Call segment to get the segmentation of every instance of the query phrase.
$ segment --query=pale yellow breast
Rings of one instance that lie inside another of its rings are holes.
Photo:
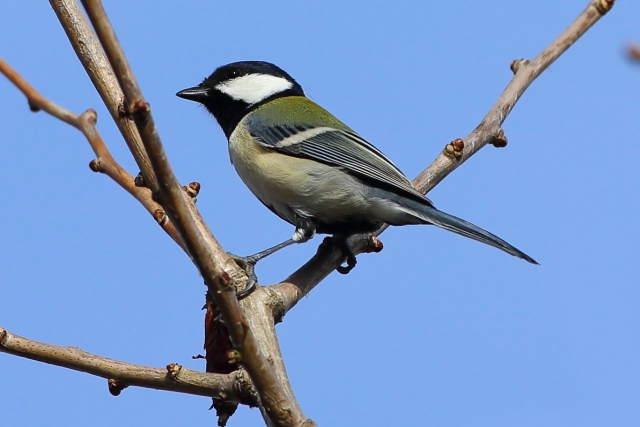
[[[265,203],[270,204],[274,202],[285,203],[295,203],[306,192],[304,187],[309,178],[308,171],[308,165],[311,161],[288,156],[265,148],[254,142],[248,131],[239,127],[231,136],[229,140],[229,151],[231,160],[240,177],[253,193]]]

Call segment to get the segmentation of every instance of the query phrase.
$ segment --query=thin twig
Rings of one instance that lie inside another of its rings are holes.
[[[433,163],[417,176],[413,181],[414,186],[425,194],[432,189],[449,174],[482,148],[488,144],[493,144],[499,147],[504,147],[507,142],[501,126],[530,84],[604,15],[613,7],[614,0],[592,0],[586,8],[566,30],[561,34],[546,48],[532,60],[517,60],[512,62],[511,68],[515,75],[476,129],[464,139],[464,146],[461,156],[450,156],[446,149],[435,159]]]
[[[119,125],[124,125],[130,132],[122,132],[131,147],[131,139],[139,138],[137,128],[125,125],[132,123],[128,119],[123,121],[125,107],[123,103],[124,98],[103,50],[78,7],[73,0],[52,1],[60,19],[67,32],[72,44],[91,79],[97,87],[110,111],[116,111],[120,113],[113,119],[120,120]],[[20,77],[14,82],[26,90],[26,94],[43,106],[53,106],[49,111],[66,122],[84,131],[99,157],[91,163],[92,169],[109,174],[112,178],[135,196],[148,195],[140,200],[160,223],[167,226],[177,243],[181,242],[171,222],[167,220],[159,205],[152,201],[147,189],[140,189],[134,186],[132,177],[128,174],[121,174],[117,164],[102,160],[110,158],[110,154],[93,128],[96,123],[89,111],[79,118],[79,123],[75,121],[76,116],[72,113],[60,114],[56,115],[57,106],[44,98],[38,99],[39,94],[34,90]],[[256,325],[270,324],[271,328],[265,327],[261,334],[261,341],[267,342],[266,351],[278,370],[278,376],[284,384],[287,395],[291,397],[299,413],[299,409],[287,378],[275,333],[270,309],[263,320],[258,321]],[[249,306],[244,310],[251,314],[251,310],[263,313],[265,308],[258,305],[265,303],[263,299],[246,298],[243,304]],[[197,224],[207,232],[207,227],[190,200],[192,210],[196,212]],[[146,202],[153,202],[150,209]],[[235,270],[229,269],[235,278]],[[256,321],[250,321],[249,324],[255,325]],[[7,74],[17,76],[17,72]]]
[[[117,361],[85,352],[76,347],[63,347],[42,343],[15,335],[0,327],[0,352],[6,353],[95,375],[109,380],[110,392],[115,395],[128,386],[135,386],[217,398],[243,403],[253,406],[257,405],[257,397],[252,394],[250,385],[244,377],[241,370],[228,374],[213,374],[193,371],[172,363],[165,368],[154,368]]]
[[[208,240],[209,231],[190,201],[185,199],[168,165],[148,109],[125,61],[123,73],[118,73],[118,82],[104,52],[74,0],[50,0],[76,52],[124,136],[144,174],[154,177],[144,147],[150,152],[151,162],[163,172],[162,177],[168,182],[160,192],[164,204],[170,203],[173,207],[170,216],[181,215],[182,219],[191,217],[197,228],[193,241],[189,240],[188,253],[207,256],[207,250],[200,252],[201,245],[208,247],[210,258],[206,260],[199,259],[194,261],[208,263],[203,274],[218,299],[235,301],[230,288],[231,277],[225,275],[223,266],[227,267],[222,250],[214,239]],[[574,24],[548,48],[531,62],[515,61],[516,75],[482,123],[466,138],[448,145],[440,156],[414,180],[414,185],[426,193],[487,143],[498,145],[505,142],[500,126],[528,85],[552,62],[613,5],[613,0],[594,0],[576,23],[583,18],[580,25]],[[249,299],[264,308],[269,304],[279,310],[278,319],[324,278],[333,271],[343,258],[342,253],[325,244],[312,259],[287,279],[288,283],[260,289]],[[252,328],[263,327],[266,337],[275,340],[272,351],[278,352],[276,333],[258,324],[273,322],[269,313],[259,316],[249,316],[250,328],[241,316],[239,322],[229,323],[229,314],[234,319],[237,301],[230,312],[222,316],[235,334],[234,339],[244,358],[243,362],[251,372],[251,367],[269,370],[270,365],[264,358],[256,357],[256,366],[246,358],[261,354],[255,339],[248,347],[246,339]],[[272,395],[263,389],[279,382],[260,384],[263,402],[277,425],[298,425],[313,422],[304,419],[293,397],[288,407],[282,405],[282,400],[270,401]],[[70,123],[64,109],[54,110],[61,116],[51,114],[82,130],[90,141],[95,137],[95,115],[89,110],[77,119],[77,123]],[[367,239],[359,238],[352,244],[358,253],[371,247]],[[142,146],[138,132],[131,122],[129,111],[137,112],[136,126],[146,143]],[[115,42],[110,47],[120,52],[115,35],[108,39]],[[123,104],[124,97],[119,85],[125,88],[128,101]],[[101,6],[98,1],[86,0],[85,4]],[[111,57],[111,63],[120,66],[124,63]],[[248,306],[244,306],[249,314],[259,313]],[[43,109],[52,106],[43,103],[36,106]],[[98,23],[108,23],[105,17],[98,19]],[[282,376],[284,370],[280,368],[282,382],[287,382]],[[280,303],[273,303],[279,297],[283,297]],[[181,233],[190,231],[181,229]]]
[[[50,0],[51,5],[62,25],[75,52],[99,94],[126,142],[138,166],[148,188],[152,190],[157,190],[157,183],[137,130],[133,122],[125,113],[122,105],[124,97],[110,65],[102,48],[76,0]]]
[[[0,57],[0,73],[4,74],[26,97],[32,111],[36,112],[42,110],[81,131],[87,139],[97,157],[89,164],[93,171],[103,173],[113,180],[140,202],[145,209],[152,215],[165,231],[179,245],[183,245],[171,222],[162,220],[162,216],[158,212],[162,212],[162,207],[152,199],[150,190],[135,186],[133,177],[123,168],[117,162],[111,154],[96,128],[97,113],[91,108],[79,116],[72,112],[58,105],[44,97],[4,60]]]
[[[614,0],[592,0],[586,8],[571,25],[537,56],[531,61],[524,60],[514,61],[511,65],[515,75],[479,125],[463,140],[458,139],[447,145],[436,159],[411,182],[415,188],[426,194],[446,177],[487,144],[493,144],[499,147],[506,146],[507,140],[501,128],[502,124],[530,84],[593,25],[613,7]],[[271,286],[281,297],[279,308],[287,311],[293,307],[345,259],[340,250],[328,246],[323,249],[322,244],[316,255],[281,283]],[[364,251],[369,247],[365,236],[355,236],[349,241],[355,254]]]
[[[149,105],[145,100],[103,8],[100,0],[83,0],[82,2],[112,67],[125,96],[127,111],[131,112],[158,181],[160,201],[181,236],[190,255],[204,279],[227,327],[235,348],[239,352],[242,364],[247,370],[260,396],[262,404],[271,420],[278,426],[299,426],[310,423],[304,416],[295,400],[290,399],[272,366],[261,351],[260,346],[247,321],[236,297],[233,278],[223,269],[223,265],[229,258],[207,228],[200,225],[197,218],[193,214],[193,206],[187,199],[169,164],[151,114]]]

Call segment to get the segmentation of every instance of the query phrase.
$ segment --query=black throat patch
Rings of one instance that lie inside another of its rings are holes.
[[[301,96],[299,91],[294,88],[272,95],[255,104],[248,104],[242,101],[234,99],[216,90],[211,90],[207,99],[202,103],[206,108],[216,119],[228,139],[233,132],[240,121],[248,114],[257,108],[276,99],[291,96]]]

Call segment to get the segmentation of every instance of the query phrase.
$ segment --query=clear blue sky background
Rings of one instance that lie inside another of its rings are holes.
[[[622,51],[628,42],[640,39],[640,3],[623,0],[531,86],[503,126],[510,142],[506,149],[486,148],[429,194],[438,207],[492,231],[538,259],[538,268],[494,249],[430,227],[393,228],[383,235],[384,252],[360,256],[358,267],[348,276],[333,274],[286,316],[278,331],[289,374],[304,412],[321,426],[564,426],[640,425],[640,259],[639,203],[640,65],[627,62]],[[183,182],[200,181],[199,207],[224,247],[238,254],[250,254],[290,236],[293,228],[270,213],[243,186],[229,162],[224,138],[214,121],[197,106],[175,97],[175,92],[198,83],[218,65],[239,60],[271,60],[293,74],[312,97],[384,151],[411,178],[424,168],[450,140],[470,133],[511,78],[510,61],[535,56],[585,8],[587,0],[408,2],[335,1],[307,2],[111,1],[105,6],[152,108],[175,171]],[[0,77],[0,222],[0,325],[17,334],[50,343],[75,346],[108,357],[157,367],[175,361],[193,369],[204,369],[204,363],[190,358],[201,351],[204,285],[189,260],[130,196],[87,166],[94,154],[78,131],[44,114],[31,114],[21,93]],[[3,426],[141,426],[216,425],[207,398],[135,388],[111,398],[105,380],[1,353],[0,410]],[[100,116],[99,128],[116,158],[134,174],[138,171],[46,1],[1,2],[0,7],[0,54],[47,97],[76,112],[95,107]],[[310,243],[290,248],[260,264],[258,274],[263,284],[281,280],[314,253],[320,237]],[[261,425],[259,411],[241,408],[229,426]]]

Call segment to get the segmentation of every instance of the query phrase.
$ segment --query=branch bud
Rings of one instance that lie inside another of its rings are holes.
[[[37,105],[31,101],[30,100],[28,101],[29,109],[33,112],[37,112],[41,111],[41,108]]]
[[[134,179],[134,184],[136,187],[147,188],[147,186],[143,176],[141,172],[140,171]]]
[[[520,68],[529,64],[529,60],[525,59],[519,59],[517,60],[513,60],[511,64],[510,63],[510,68],[514,75],[520,70]]]
[[[196,182],[191,182],[191,183],[184,187],[183,187],[185,191],[191,198],[195,198],[199,193],[201,187],[200,183]]]
[[[464,142],[461,138],[457,138],[445,146],[443,152],[447,157],[452,158],[457,160],[461,158],[463,154]]]
[[[593,4],[596,9],[601,15],[605,15],[613,6],[615,2],[614,0],[594,0]]]
[[[89,168],[94,172],[101,172],[100,164],[99,159],[93,159],[89,164]]]
[[[174,379],[177,377],[181,369],[180,365],[176,363],[171,363],[166,366],[167,371],[169,376],[170,376]]]
[[[142,100],[136,100],[133,104],[131,109],[132,114],[135,119],[140,120],[145,119],[148,115],[150,111],[150,104]]]
[[[154,211],[153,216],[159,225],[164,225],[168,220],[168,218],[165,212],[161,209],[158,209]]]
[[[498,148],[502,148],[506,147],[508,143],[508,139],[504,134],[503,130],[501,128],[499,132],[497,135],[493,136],[489,143],[491,143],[494,147]]]
[[[126,384],[119,380],[111,378],[112,379],[108,379],[108,388],[111,395],[115,396],[119,396],[122,390],[123,390],[128,387],[128,384]]]

